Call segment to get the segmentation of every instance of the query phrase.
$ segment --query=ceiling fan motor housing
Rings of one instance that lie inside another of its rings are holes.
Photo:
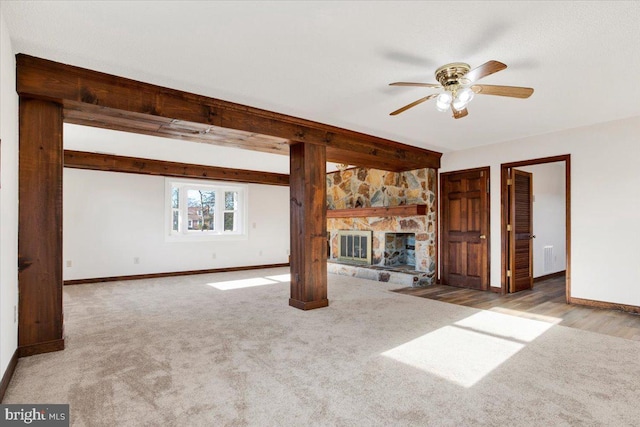
[[[456,86],[462,84],[461,80],[466,73],[470,71],[470,66],[465,63],[453,63],[447,64],[437,69],[435,73],[436,80],[445,88],[452,86]]]

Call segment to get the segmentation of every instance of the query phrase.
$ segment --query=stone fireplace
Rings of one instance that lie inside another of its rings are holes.
[[[350,218],[328,218],[329,250],[329,260],[338,262],[340,251],[340,235],[345,231],[366,231],[371,233],[371,257],[369,265],[390,268],[410,269],[428,273],[435,272],[435,231],[433,222],[428,220],[428,215],[396,216],[386,218],[374,217]]]
[[[436,270],[435,258],[436,244],[436,202],[435,198],[436,182],[436,171],[432,169],[421,169],[405,172],[391,172],[362,168],[356,168],[327,174],[327,218],[329,272],[383,281],[389,281],[414,286],[423,286],[433,283]],[[339,259],[344,231],[365,231],[371,234],[370,247],[371,251],[369,264],[361,261],[357,263]]]

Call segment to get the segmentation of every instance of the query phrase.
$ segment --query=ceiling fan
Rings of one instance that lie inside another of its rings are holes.
[[[440,83],[424,83],[402,82],[390,83],[390,86],[405,86],[424,87],[442,89],[439,93],[432,94],[417,100],[389,114],[397,115],[432,98],[436,98],[436,109],[443,112],[451,109],[454,118],[459,119],[468,115],[467,106],[475,94],[505,96],[519,98],[527,98],[533,93],[534,89],[525,87],[489,85],[477,84],[475,82],[485,77],[507,68],[505,64],[495,60],[491,60],[473,69],[467,63],[451,63],[438,68],[435,73],[435,78]]]

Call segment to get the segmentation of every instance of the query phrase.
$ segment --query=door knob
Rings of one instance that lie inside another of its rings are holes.
[[[481,239],[486,239],[486,235],[482,234],[478,237]]]
[[[529,235],[530,240],[531,239],[535,239],[536,237],[536,235]]]

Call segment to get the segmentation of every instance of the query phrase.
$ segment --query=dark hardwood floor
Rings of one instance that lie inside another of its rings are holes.
[[[400,288],[396,292],[440,301],[503,313],[533,319],[550,322],[565,326],[633,340],[640,341],[640,315],[619,311],[565,304],[565,278],[562,276],[534,283],[534,289],[506,295],[501,295],[496,293],[455,287],[443,285],[435,285],[424,288]]]

